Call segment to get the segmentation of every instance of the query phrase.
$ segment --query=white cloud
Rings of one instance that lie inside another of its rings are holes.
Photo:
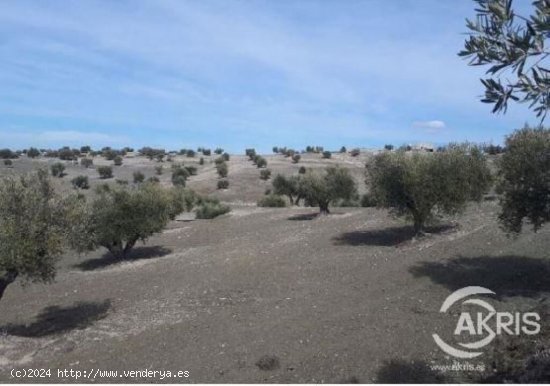
[[[423,130],[428,133],[437,133],[446,128],[446,123],[440,120],[431,120],[429,121],[416,121],[412,123],[413,128]]]

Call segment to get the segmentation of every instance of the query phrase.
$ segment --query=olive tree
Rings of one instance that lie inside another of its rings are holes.
[[[31,147],[30,147],[27,152],[27,156],[30,158],[35,158],[41,155],[40,151],[37,148]]]
[[[217,163],[216,168],[219,178],[223,178],[227,177],[228,173],[228,167],[226,162],[222,159],[221,162]]]
[[[179,186],[184,187],[186,184],[187,178],[189,177],[189,173],[187,169],[186,169],[182,167],[179,166],[175,167],[172,173],[171,180],[174,186]]]
[[[525,220],[532,224],[535,231],[541,228],[544,223],[550,221],[550,130],[541,128],[536,129],[526,128],[517,131],[506,138],[506,150],[499,162],[500,166],[498,176],[499,181],[497,190],[502,193],[500,202],[501,210],[499,217],[502,226],[508,233],[519,233]]]
[[[379,207],[390,208],[394,214],[412,218],[416,235],[422,233],[425,224],[436,216],[442,214],[453,214],[461,212],[468,201],[473,200],[479,201],[491,185],[491,175],[484,156],[476,146],[459,145],[449,146],[445,152],[429,153],[409,153],[401,150],[394,153],[386,152],[378,154],[367,166],[368,180],[372,197]]]
[[[476,66],[489,65],[487,72],[490,77],[480,80],[485,88],[485,95],[481,102],[493,104],[493,112],[506,112],[509,100],[527,102],[538,116],[544,118],[550,106],[550,73],[548,67],[548,59],[550,52],[545,44],[550,34],[550,1],[544,0],[532,1],[533,11],[531,15],[520,15],[512,8],[512,0],[477,0],[476,19],[466,21],[469,36],[459,56],[470,58],[470,65]]]
[[[280,195],[286,196],[289,200],[291,205],[298,205],[301,198],[299,190],[299,177],[297,176],[286,177],[280,174],[278,174],[272,181],[273,190],[275,194]]]
[[[83,228],[80,232],[82,237],[74,239],[73,247],[81,252],[95,249],[101,246],[107,248],[116,258],[124,258],[139,240],[145,242],[150,236],[163,230],[169,221],[185,209],[185,201],[178,188],[166,189],[157,184],[148,182],[133,187],[121,186],[112,187],[105,185],[98,189],[96,198],[87,205]]]
[[[49,282],[54,278],[56,271],[55,264],[62,252],[66,244],[68,231],[70,227],[74,196],[62,200],[55,192],[48,178],[47,171],[41,170],[28,175],[6,177],[0,180],[0,298],[2,297],[7,286],[15,281],[19,276],[23,281],[44,282]]]
[[[337,167],[329,167],[322,173],[317,172],[310,170],[305,173],[300,179],[298,188],[300,195],[304,197],[306,204],[313,206],[319,206],[321,214],[329,214],[329,206],[331,202],[340,199],[349,200],[357,194],[357,189],[356,184],[348,169]]]

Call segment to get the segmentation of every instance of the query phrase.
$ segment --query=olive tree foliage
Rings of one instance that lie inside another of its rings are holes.
[[[67,243],[70,226],[76,219],[75,210],[78,197],[73,195],[63,199],[56,194],[49,180],[47,171],[41,170],[27,175],[5,177],[0,180],[0,298],[2,297],[7,286],[13,282],[19,277],[24,281],[43,282],[49,282],[54,278],[56,271],[55,264]]]
[[[461,212],[469,200],[479,201],[490,188],[492,179],[484,155],[477,147],[468,145],[451,145],[445,152],[429,153],[411,153],[400,150],[396,152],[383,152],[374,157],[372,161],[367,164],[367,183],[370,187],[371,197],[379,207],[390,208],[395,215],[407,217],[413,219],[415,234],[422,233],[426,223],[443,214],[455,214]]]
[[[520,232],[525,219],[532,225],[535,232],[540,229],[544,223],[550,221],[550,130],[541,128],[535,129],[527,127],[516,131],[506,139],[506,150],[499,162],[498,183],[497,190],[502,193],[500,201],[501,209],[499,219],[504,230],[511,234]]]
[[[78,231],[79,237],[73,237],[73,247],[80,252],[96,249],[101,246],[109,250],[115,257],[122,258],[133,248],[138,241],[146,241],[148,237],[163,230],[169,221],[186,209],[185,193],[183,188],[176,188],[166,189],[155,183],[149,182],[132,187],[104,185],[97,190],[97,197],[86,206],[81,227]]]
[[[280,174],[278,174],[272,181],[273,191],[276,195],[280,195],[288,197],[291,205],[299,205],[299,202],[302,197],[301,197],[299,189],[299,176],[294,176],[286,177]]]
[[[550,51],[545,45],[547,39],[550,35],[550,0],[538,0],[532,2],[533,10],[531,15],[523,16],[516,13],[512,6],[512,0],[475,0],[477,4],[475,20],[466,20],[469,35],[459,56],[471,59],[469,64],[475,66],[490,65],[486,73],[491,76],[481,81],[485,88],[485,95],[481,102],[493,104],[493,112],[506,112],[509,100],[528,103],[538,117],[544,118],[550,107],[550,72],[547,61]]]
[[[334,201],[340,199],[349,200],[357,194],[357,189],[356,184],[348,169],[337,167],[330,167],[325,169],[324,174],[310,170],[300,177],[298,189],[301,195],[305,200],[306,204],[313,206],[319,206],[321,214],[329,214],[329,205]]]

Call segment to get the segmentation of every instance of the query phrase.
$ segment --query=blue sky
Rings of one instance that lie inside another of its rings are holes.
[[[473,16],[474,1],[464,0],[367,0],[225,1],[137,0],[120,1],[2,0],[0,4],[0,147],[22,148],[29,146],[52,147],[85,145],[123,147],[148,145],[176,149],[201,146],[220,147],[239,153],[249,146],[268,152],[274,144],[302,149],[309,144],[337,150],[341,145],[368,147],[416,142],[485,141],[500,143],[505,135],[527,122],[535,124],[538,120],[522,105],[512,105],[506,115],[491,115],[490,106],[480,103],[482,69],[469,67],[456,53],[463,47],[464,18]]]

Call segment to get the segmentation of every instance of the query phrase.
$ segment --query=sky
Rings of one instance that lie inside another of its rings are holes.
[[[470,66],[456,54],[464,47],[465,18],[475,16],[473,0],[269,0],[194,0],[129,0],[109,1],[79,0],[0,0],[0,148],[55,147],[89,145],[96,147],[152,146],[173,149],[219,146],[234,153],[252,147],[265,152],[277,145],[300,149],[312,144],[335,150],[342,146],[367,148],[423,142],[438,144],[464,140],[500,144],[506,135],[527,123],[538,124],[536,116],[523,105],[511,105],[505,115],[492,115],[490,106],[480,102],[484,69]]]

